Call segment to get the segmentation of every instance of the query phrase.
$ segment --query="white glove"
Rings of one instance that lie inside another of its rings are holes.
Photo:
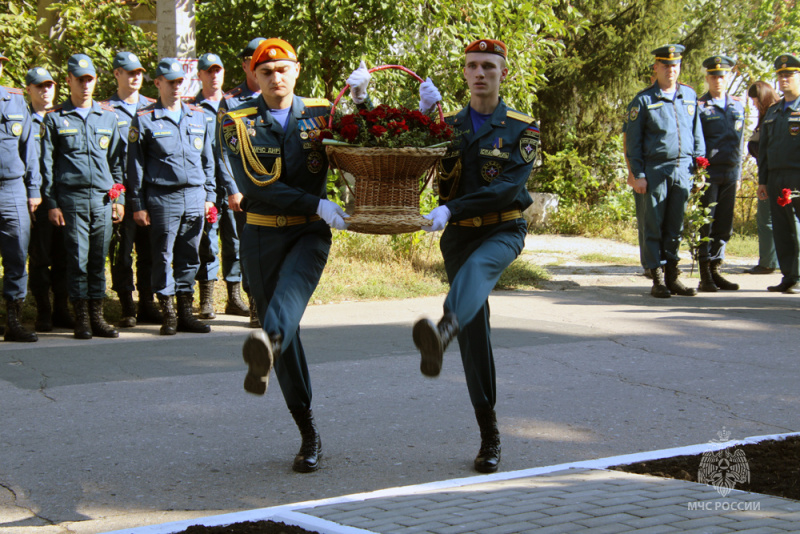
[[[350,94],[352,99],[355,104],[361,104],[367,99],[367,87],[371,79],[371,76],[363,59],[359,65],[359,66],[348,78],[346,82],[350,87]]]
[[[339,205],[326,199],[320,199],[316,212],[330,227],[340,230],[345,230],[348,226],[343,219],[350,216],[345,214]]]
[[[423,216],[423,218],[434,221],[431,226],[423,226],[422,229],[428,232],[442,231],[452,215],[450,211],[446,206],[440,206],[435,208],[428,214]]]
[[[419,110],[423,113],[429,112],[442,98],[440,93],[436,86],[433,83],[429,76],[420,86],[419,92],[420,94],[420,99]]]

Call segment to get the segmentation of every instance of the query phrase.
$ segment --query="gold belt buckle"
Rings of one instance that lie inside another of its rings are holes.
[[[482,226],[483,220],[481,216],[477,216],[472,219],[473,225],[476,227],[478,227]]]
[[[283,227],[287,226],[287,220],[286,216],[282,215],[280,215],[276,217],[276,226],[279,227]]]

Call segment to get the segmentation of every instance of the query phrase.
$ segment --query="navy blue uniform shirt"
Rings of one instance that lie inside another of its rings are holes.
[[[775,171],[786,170],[800,173],[800,98],[796,99],[789,107],[785,109],[785,97],[769,108],[764,116],[761,127],[758,157],[759,181],[760,185],[768,183],[768,171]]]
[[[40,198],[41,179],[37,144],[32,127],[32,120],[21,90],[0,86],[0,180],[9,180],[23,177],[29,198]]]
[[[706,149],[706,156],[710,162],[709,174],[712,179],[716,172],[725,171],[719,167],[727,168],[741,165],[741,143],[743,132],[745,114],[741,99],[730,95],[726,95],[726,103],[724,107],[720,107],[714,104],[710,93],[705,93],[699,100],[699,106],[700,116]]]

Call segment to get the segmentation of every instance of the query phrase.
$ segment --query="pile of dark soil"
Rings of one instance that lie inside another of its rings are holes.
[[[316,532],[312,532],[296,526],[288,525],[280,522],[268,521],[255,521],[253,522],[245,522],[224,526],[219,526],[209,527],[198,525],[192,526],[177,534],[319,534]]]
[[[733,448],[730,450],[741,449],[745,454],[750,475],[749,483],[736,484],[734,489],[777,496],[800,501],[800,436],[793,436],[782,440],[772,440]],[[697,482],[698,472],[702,455],[682,456],[610,467],[612,469],[621,471]]]

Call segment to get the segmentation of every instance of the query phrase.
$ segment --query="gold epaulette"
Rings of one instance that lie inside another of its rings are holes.
[[[259,111],[257,107],[250,107],[233,111],[230,111],[224,115],[232,119],[235,119],[255,114]]]
[[[516,111],[511,110],[507,110],[507,117],[512,118],[525,123],[530,123],[534,121],[532,117]]]
[[[98,102],[99,106],[104,110],[116,113],[116,109],[108,103],[106,102]]]
[[[187,107],[191,110],[205,113],[205,109],[200,106],[186,102]]]
[[[307,107],[329,107],[331,104],[327,99],[321,98],[301,98],[303,104]]]
[[[24,94],[22,90],[17,88],[5,86],[2,87],[7,90],[9,93],[22,95]]]
[[[235,96],[236,96],[242,92],[242,87],[238,86],[233,89],[229,90],[228,92],[224,93],[223,97],[227,99],[231,98]]]
[[[444,117],[447,118],[452,117],[458,114],[460,112],[458,111],[451,111],[443,114]]]

